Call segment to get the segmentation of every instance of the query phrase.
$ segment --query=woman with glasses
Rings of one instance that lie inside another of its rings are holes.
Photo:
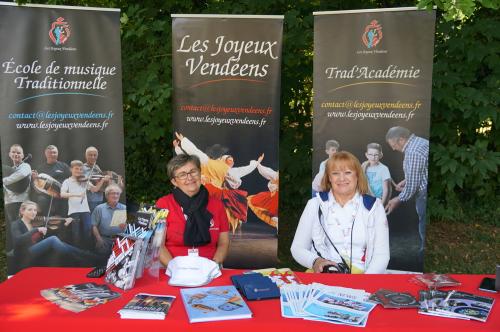
[[[166,267],[173,257],[180,256],[196,255],[210,259],[221,265],[227,255],[229,244],[229,225],[225,210],[221,201],[211,197],[205,187],[201,183],[201,167],[199,158],[193,155],[181,154],[172,158],[167,165],[167,174],[174,188],[171,194],[162,197],[155,203],[158,208],[168,209],[169,213],[167,217],[168,229],[165,244],[160,253],[160,261]]]
[[[380,200],[367,194],[369,190],[367,181],[358,159],[349,152],[342,151],[336,153],[328,159],[322,181],[322,192],[317,193],[315,197],[309,200],[301,216],[291,248],[292,255],[298,263],[317,272],[366,273],[385,273],[390,257],[388,224],[384,208]]]

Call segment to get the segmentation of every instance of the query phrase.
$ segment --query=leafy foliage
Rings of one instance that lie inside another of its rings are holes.
[[[499,207],[491,202],[498,201],[500,156],[499,146],[500,138],[498,131],[499,110],[500,44],[500,34],[497,28],[498,22],[498,14],[491,10],[481,9],[466,23],[440,21],[437,26],[434,70],[433,77],[433,96],[431,132],[430,193],[430,211],[432,216],[449,219],[474,219],[498,223]]]

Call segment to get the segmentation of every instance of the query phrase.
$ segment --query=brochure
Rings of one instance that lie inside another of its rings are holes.
[[[269,278],[279,287],[285,284],[303,284],[300,280],[294,273],[291,269],[287,268],[279,268],[281,269],[273,268],[266,269],[259,269],[250,271],[249,273],[259,273]]]
[[[122,319],[159,319],[161,320],[165,318],[172,304],[176,297],[169,295],[160,295],[143,293],[139,293],[128,303],[120,310],[118,312]]]
[[[192,288],[186,288],[180,290],[181,295],[190,323],[212,321],[252,318],[252,313],[234,286],[214,286],[216,287]]]
[[[120,296],[120,293],[111,290],[108,286],[103,284],[101,285],[94,283],[85,283],[79,284],[67,285],[60,288],[54,288],[41,290],[41,295],[48,300],[54,303],[64,309],[77,313],[100,304],[105,303]]]
[[[489,297],[481,296],[463,292],[453,291],[445,292],[434,290],[428,291],[420,291],[420,306],[419,313],[438,316],[453,318],[475,320],[486,322],[494,303],[494,299]]]

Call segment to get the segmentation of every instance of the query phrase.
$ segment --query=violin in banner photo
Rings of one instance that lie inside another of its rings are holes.
[[[77,179],[80,182],[86,182],[90,180],[90,182],[95,185],[95,184],[103,179],[107,179],[107,184],[105,181],[105,186],[106,186],[112,183],[116,184],[122,188],[124,188],[124,184],[123,177],[117,173],[113,171],[109,170],[110,171],[102,171],[96,168],[91,171],[90,175],[90,179],[88,175],[83,175]]]
[[[59,230],[62,225],[67,226],[72,222],[74,221],[74,219],[69,217],[64,217],[54,216],[50,217],[42,216],[36,216],[34,220],[32,222],[32,226],[35,227],[45,227],[50,230],[56,231]]]

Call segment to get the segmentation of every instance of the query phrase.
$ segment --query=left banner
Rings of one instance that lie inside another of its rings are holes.
[[[277,246],[279,179],[279,162],[280,80],[283,16],[209,15],[172,15],[173,79],[174,90],[173,121],[176,134],[174,145],[176,153],[194,154],[200,157],[202,166],[201,180],[211,196],[221,200],[228,218],[231,244],[225,266],[236,268],[261,268],[277,265]]]
[[[0,131],[2,166],[2,179],[5,207],[6,243],[8,275],[30,266],[93,266],[107,259],[108,253],[103,248],[106,237],[118,229],[112,225],[126,214],[115,214],[116,209],[124,210],[125,206],[114,201],[105,212],[105,193],[110,193],[108,201],[117,200],[121,191],[121,201],[125,201],[124,184],[124,156],[119,9],[30,5],[20,6],[0,2],[0,100]],[[107,219],[107,228],[99,223]],[[97,235],[91,224],[97,225]]]

